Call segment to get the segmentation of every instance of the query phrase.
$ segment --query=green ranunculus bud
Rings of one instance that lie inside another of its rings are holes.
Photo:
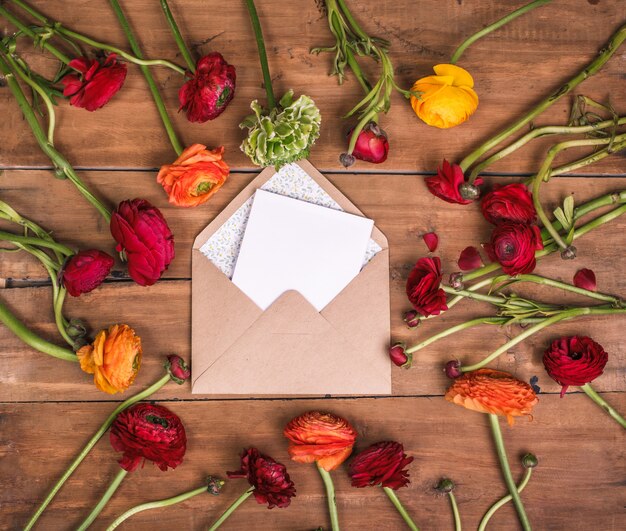
[[[293,101],[293,91],[289,90],[281,99],[278,106],[267,113],[256,100],[251,103],[251,108],[254,113],[243,120],[239,128],[248,128],[248,135],[241,145],[241,150],[256,164],[262,167],[273,166],[278,169],[286,164],[307,158],[311,147],[319,136],[321,117],[319,110],[311,98],[302,94],[297,100]]]

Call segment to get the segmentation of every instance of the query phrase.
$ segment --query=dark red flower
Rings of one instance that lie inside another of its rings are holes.
[[[180,88],[179,93],[180,110],[185,110],[188,121],[202,123],[216,118],[224,111],[235,95],[236,74],[235,67],[227,63],[219,52],[212,52],[197,61],[196,71],[193,77]]]
[[[441,262],[438,257],[429,257],[419,259],[413,268],[407,280],[406,291],[409,300],[415,309],[423,316],[438,315],[443,311],[447,310],[446,299],[446,294],[440,286],[442,278]]]
[[[291,498],[296,496],[296,489],[288,474],[285,466],[272,458],[260,453],[257,448],[244,449],[241,458],[241,470],[233,472],[227,472],[228,478],[246,478],[251,486],[254,487],[253,494],[259,504],[268,504],[269,509],[275,507],[284,508],[290,506]]]
[[[554,340],[544,354],[543,361],[545,368],[551,378],[562,386],[561,397],[563,396],[570,385],[582,386],[592,381],[603,373],[604,368],[608,360],[608,355],[601,346],[590,338],[585,336],[569,336]]]
[[[482,259],[477,248],[472,246],[469,246],[462,251],[458,260],[458,264],[459,268],[463,271],[467,271],[478,268],[483,264]]]
[[[520,183],[514,183],[506,185],[494,187],[494,190],[485,195],[481,203],[482,212],[486,220],[493,224],[498,224],[507,221],[526,224],[530,224],[535,222],[537,217],[531,194],[525,185]]]
[[[493,230],[490,243],[484,246],[491,260],[496,261],[501,265],[504,272],[512,276],[529,273],[533,271],[536,265],[535,251],[543,249],[543,244],[538,226],[528,225],[509,222],[505,222],[496,226]]]
[[[574,276],[573,281],[575,286],[581,288],[591,291],[596,291],[597,286],[595,273],[591,269],[584,268],[577,271]]]
[[[173,469],[182,463],[186,450],[186,436],[184,427],[179,417],[169,410],[162,406],[145,403],[139,403],[119,413],[111,427],[110,434],[110,441],[113,449],[124,454],[119,462],[121,467],[129,472],[133,471],[147,459],[157,465],[162,471],[166,471],[168,467]]]
[[[181,357],[177,355],[169,355],[166,362],[165,366],[171,377],[178,385],[182,384],[190,378],[191,374],[189,367]]]
[[[401,367],[410,367],[412,359],[412,357],[409,353],[408,356],[405,351],[405,345],[401,343],[397,343],[390,347],[389,351],[389,355],[391,360],[396,366]]]
[[[447,202],[461,204],[465,205],[470,203],[479,196],[479,191],[477,187],[483,182],[481,178],[477,178],[472,185],[466,183],[463,171],[459,165],[455,164],[451,164],[445,159],[442,166],[438,168],[436,176],[425,177],[425,181],[428,188],[431,193]]]
[[[118,244],[115,250],[126,253],[129,274],[134,281],[143,286],[148,286],[153,284],[158,280],[174,258],[174,238],[168,225],[158,208],[151,205],[148,201],[140,199],[122,201],[112,215],[110,225],[111,234]]]
[[[389,144],[386,133],[375,122],[370,122],[364,126],[357,139],[352,155],[358,159],[367,162],[378,164],[383,162],[387,159],[389,148]],[[348,132],[348,140],[350,140],[353,129]]]
[[[100,285],[109,274],[114,264],[114,259],[106,253],[95,249],[81,251],[69,258],[63,269],[61,277],[62,284],[70,295],[76,297],[84,293],[88,293]]]
[[[439,239],[437,234],[433,232],[431,232],[423,234],[423,239],[430,252],[435,252],[438,246]]]
[[[370,486],[378,486],[387,487],[395,490],[406,486],[410,483],[408,471],[403,469],[413,461],[413,457],[407,457],[401,443],[390,441],[386,441],[373,444],[355,456],[349,467],[349,474],[352,480],[352,486],[359,488]]]
[[[69,98],[71,105],[83,108],[89,111],[94,111],[104,106],[121,88],[125,80],[127,72],[127,65],[116,60],[116,54],[110,53],[102,62],[84,57],[73,59],[68,66],[81,74],[73,73],[68,74],[62,78],[61,82],[64,86],[63,95]]]

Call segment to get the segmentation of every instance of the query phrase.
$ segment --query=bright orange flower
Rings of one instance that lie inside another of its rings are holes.
[[[142,355],[141,338],[135,334],[133,329],[126,325],[113,325],[107,330],[101,330],[97,335],[92,345],[83,346],[77,353],[82,370],[90,374],[94,374],[94,382],[97,388],[107,393],[112,394],[126,390],[133,382],[140,367]]]
[[[229,174],[229,166],[221,159],[225,148],[219,147],[214,150],[207,150],[205,145],[194,144],[184,150],[180,156],[171,164],[162,166],[157,176],[157,182],[162,185],[169,198],[169,202],[178,206],[191,207],[199,205],[205,202],[220,189],[225,182]]]
[[[327,471],[333,470],[346,460],[351,453],[357,434],[356,430],[344,419],[329,413],[324,413],[317,411],[310,411],[295,418],[288,423],[283,434],[291,441],[288,450],[292,460],[303,463],[311,463],[316,461],[320,467]]]
[[[505,416],[510,426],[514,424],[514,417],[530,415],[533,407],[537,404],[538,400],[531,386],[517,379],[509,373],[490,369],[481,369],[464,374],[456,379],[446,393],[445,399],[456,404],[475,411]]]

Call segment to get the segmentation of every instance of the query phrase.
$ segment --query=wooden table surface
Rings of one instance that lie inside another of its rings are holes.
[[[207,204],[191,210],[171,207],[155,178],[155,168],[175,158],[139,70],[131,65],[124,89],[105,107],[94,114],[62,104],[58,110],[57,144],[87,183],[109,205],[140,195],[161,208],[176,236],[176,259],[158,284],[145,289],[129,281],[120,262],[104,286],[67,304],[67,314],[85,319],[92,331],[123,320],[134,327],[144,341],[144,365],[127,395],[105,396],[80,369],[29,349],[0,326],[0,528],[19,529],[80,448],[119,401],[156,381],[165,355],[173,353],[190,358],[190,253],[192,240],[258,172],[238,149],[243,134],[237,127],[252,98],[264,99],[255,44],[242,2],[170,1],[172,10],[197,55],[218,49],[237,69],[237,94],[221,118],[203,125],[189,124],[176,110],[179,79],[166,70],[155,71],[158,83],[184,144],[224,145],[232,173],[224,188]],[[481,105],[468,123],[450,130],[435,130],[418,121],[405,101],[395,96],[390,114],[381,120],[392,144],[389,159],[381,167],[359,163],[345,172],[336,159],[349,123],[340,119],[360,94],[352,78],[340,89],[328,75],[331,57],[309,55],[309,48],[330,42],[327,23],[314,1],[258,0],[276,93],[293,88],[312,97],[323,112],[322,134],[309,159],[389,237],[391,255],[392,337],[413,342],[478,313],[477,306],[467,303],[411,332],[404,327],[400,316],[408,306],[403,289],[410,266],[427,252],[420,235],[431,230],[438,232],[444,270],[452,271],[462,248],[486,241],[489,229],[475,206],[462,208],[439,201],[427,192],[422,176],[433,171],[444,157],[455,161],[586,65],[626,17],[626,4],[621,0],[555,0],[471,46],[460,62],[473,73]],[[397,493],[423,530],[453,529],[448,501],[431,488],[443,475],[453,478],[465,530],[474,529],[489,505],[506,493],[485,416],[449,404],[442,398],[448,383],[440,368],[452,357],[475,362],[506,341],[509,330],[477,328],[434,345],[419,354],[411,370],[393,369],[393,397],[336,399],[218,400],[191,394],[189,386],[167,385],[153,397],[183,418],[190,442],[184,464],[166,474],[149,465],[128,477],[92,528],[104,530],[114,517],[133,505],[196,488],[206,475],[237,469],[240,449],[253,444],[287,465],[299,492],[288,509],[270,511],[249,500],[224,524],[224,529],[303,530],[329,526],[322,483],[313,467],[290,462],[281,429],[290,418],[309,409],[328,410],[347,417],[359,431],[358,450],[379,440],[397,439],[415,459],[410,468],[412,484]],[[531,450],[541,461],[522,497],[535,530],[626,530],[624,433],[582,393],[572,392],[560,400],[558,386],[543,372],[541,353],[551,339],[565,333],[592,335],[610,352],[609,363],[594,386],[622,413],[626,412],[626,355],[622,347],[623,323],[619,317],[581,320],[558,325],[510,350],[493,365],[527,381],[536,375],[541,391],[532,422],[524,418],[503,432],[515,476],[522,477],[517,457]],[[107,225],[68,182],[55,179],[45,156],[40,152],[8,89],[0,87],[0,198],[53,233],[57,240],[77,248],[96,247],[115,255]],[[348,1],[367,31],[389,39],[400,85],[407,86],[447,59],[462,38],[524,3],[475,0]],[[82,520],[117,471],[116,456],[105,437],[68,482],[40,520],[39,530],[72,529]],[[581,266],[595,270],[601,291],[619,294],[626,292],[622,266],[626,221],[620,218],[579,241],[579,258],[567,263],[554,256],[542,261],[537,272],[568,281]],[[0,259],[1,299],[37,332],[50,339],[56,338],[45,272],[26,255],[2,253]],[[135,516],[121,529],[181,530],[206,528],[245,488],[233,480],[218,498],[198,497],[176,506]],[[343,529],[403,529],[401,520],[380,489],[351,489],[344,466],[334,474]],[[545,203],[554,206],[572,192],[577,203],[626,187],[626,158],[617,154],[572,176],[558,177],[545,187]],[[127,48],[106,0],[30,2],[69,27]],[[122,2],[148,56],[181,61],[156,1],[138,0]],[[597,74],[576,91],[612,104],[619,114],[626,113],[626,46]],[[508,182],[537,170],[547,145],[539,140],[489,169]],[[491,530],[519,529],[510,503],[495,515]],[[558,103],[535,124],[564,123],[571,100]],[[27,45],[26,58],[46,62]]]

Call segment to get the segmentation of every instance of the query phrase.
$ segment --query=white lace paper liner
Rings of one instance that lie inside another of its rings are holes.
[[[244,203],[202,246],[200,250],[213,264],[229,278],[232,277],[254,198],[254,195]],[[343,211],[339,204],[335,201],[297,164],[290,164],[283,167],[260,188],[267,191],[333,209]],[[363,264],[364,267],[382,248],[374,240],[370,239]]]

